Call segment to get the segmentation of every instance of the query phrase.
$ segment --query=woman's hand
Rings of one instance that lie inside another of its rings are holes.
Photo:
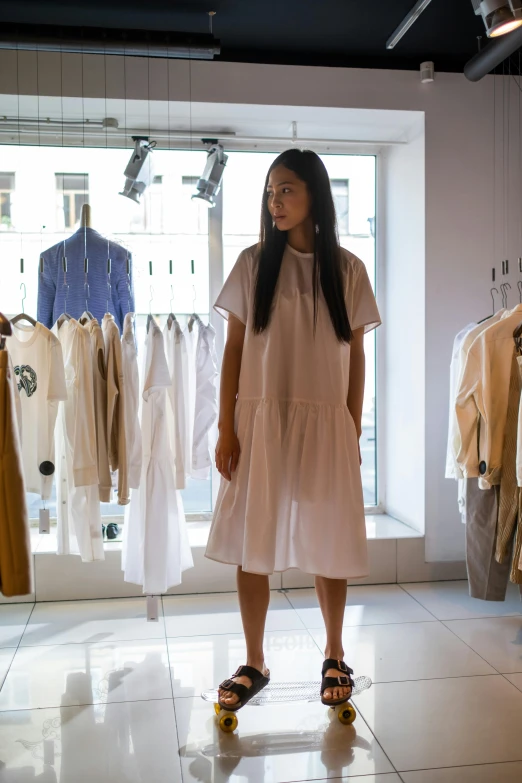
[[[238,438],[233,430],[228,430],[220,432],[216,447],[215,458],[216,466],[218,471],[227,481],[231,481],[232,475],[237,469],[240,453],[240,446]]]

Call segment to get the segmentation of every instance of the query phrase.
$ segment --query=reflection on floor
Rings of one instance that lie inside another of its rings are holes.
[[[520,783],[522,776],[522,606],[518,590],[513,589],[505,603],[486,603],[469,599],[466,582],[350,587],[344,633],[346,659],[358,675],[371,676],[374,686],[353,700],[359,714],[353,726],[342,726],[319,701],[247,708],[239,713],[239,727],[234,734],[224,734],[217,728],[212,706],[198,698],[202,690],[213,687],[244,662],[245,648],[235,594],[164,597],[159,623],[147,623],[145,599],[0,605],[0,783],[172,783],[180,781],[259,783],[338,780],[363,783]],[[325,637],[314,591],[273,592],[266,630],[266,650],[273,681],[318,680]]]

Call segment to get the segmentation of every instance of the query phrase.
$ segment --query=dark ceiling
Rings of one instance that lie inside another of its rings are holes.
[[[474,14],[471,0],[434,0],[394,50],[386,51],[386,41],[398,25],[415,4],[415,0],[183,0],[0,0],[0,30],[2,22],[154,30],[177,32],[209,33],[208,11],[215,10],[213,33],[221,42],[221,54],[217,59],[228,61],[356,67],[417,69],[423,60],[433,60],[439,71],[462,71],[465,62],[478,51],[477,36],[484,35],[482,20]]]

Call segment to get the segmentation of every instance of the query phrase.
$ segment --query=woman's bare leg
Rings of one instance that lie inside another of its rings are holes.
[[[237,576],[237,582],[240,608],[247,649],[247,657],[246,664],[266,674],[268,673],[264,663],[263,641],[266,618],[270,599],[269,576],[249,573],[238,567]],[[232,706],[240,700],[237,695],[228,691],[220,691],[221,702]],[[248,687],[253,684],[249,677],[232,677],[233,680]]]
[[[340,579],[332,579],[316,576],[315,585],[318,598],[326,629],[327,638],[325,652],[325,658],[331,658],[341,661],[345,658],[342,642],[342,632],[347,592],[347,581]],[[340,686],[326,689],[324,695],[325,700],[330,699],[335,701],[349,695],[351,691],[350,686]],[[329,669],[324,676],[335,677],[345,674],[337,669]]]

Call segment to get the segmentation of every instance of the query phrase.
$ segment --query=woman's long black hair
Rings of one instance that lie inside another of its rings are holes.
[[[292,171],[307,185],[311,198],[311,216],[316,230],[315,235],[313,279],[314,313],[314,330],[316,325],[319,290],[319,283],[328,308],[333,327],[340,342],[350,342],[353,334],[349,321],[344,295],[344,287],[336,215],[329,177],[321,158],[313,151],[294,148],[281,153],[272,164],[267,174],[262,203],[260,239],[260,253],[258,258],[254,302],[254,315],[253,330],[258,335],[268,327],[275,292],[279,276],[288,233],[274,226],[268,207],[268,196],[267,189],[270,174],[275,167],[281,165]]]

